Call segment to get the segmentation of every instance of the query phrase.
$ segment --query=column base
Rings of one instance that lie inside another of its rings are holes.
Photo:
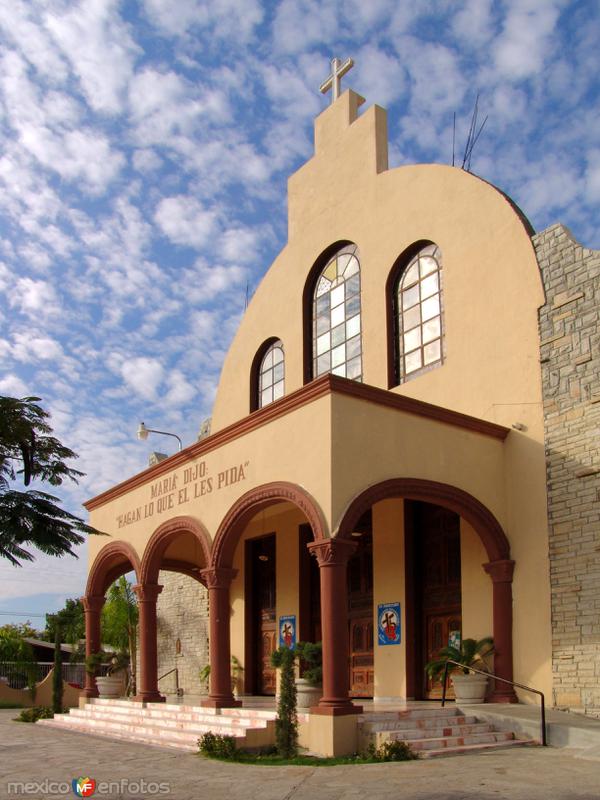
[[[97,688],[84,688],[80,696],[81,698],[91,699],[98,698],[99,694]]]
[[[132,698],[136,702],[155,703],[166,702],[166,697],[162,695],[157,691],[149,691],[147,692],[140,692]]]
[[[312,706],[308,711],[312,714],[327,716],[342,716],[362,714],[363,710],[362,706],[355,705],[348,701],[346,702],[341,702],[338,704]]]
[[[200,703],[201,707],[218,709],[225,708],[233,708],[242,707],[242,701],[234,699],[232,695],[231,699],[227,698],[212,698],[210,697]]]
[[[501,704],[509,703],[514,704],[519,702],[518,698],[513,688],[504,688],[502,689],[497,689],[493,691],[489,699],[489,703],[503,703]]]

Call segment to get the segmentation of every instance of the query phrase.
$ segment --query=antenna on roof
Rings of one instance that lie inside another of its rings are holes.
[[[247,280],[246,290],[245,301],[245,305],[244,307],[245,311],[248,307],[249,303],[249,283]]]
[[[487,121],[488,117],[487,115],[477,131],[478,110],[479,98],[479,91],[477,94],[466,144],[461,169],[471,172],[471,162],[473,150],[480,136]]]

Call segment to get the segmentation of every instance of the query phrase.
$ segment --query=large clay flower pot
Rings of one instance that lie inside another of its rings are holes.
[[[462,705],[470,705],[479,704],[484,702],[488,678],[485,676],[473,673],[469,674],[456,673],[451,676],[452,682],[454,688],[456,703]]]
[[[117,676],[106,676],[102,677],[96,677],[96,683],[100,699],[101,698],[109,698],[113,699],[121,697],[123,693],[123,681],[121,677]]]
[[[297,695],[297,708],[299,709],[306,710],[313,706],[317,705],[322,695],[322,686],[313,686],[305,679],[301,678],[297,678],[295,682]]]

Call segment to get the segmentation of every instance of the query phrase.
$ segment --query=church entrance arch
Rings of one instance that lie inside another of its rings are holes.
[[[458,487],[421,479],[398,478],[388,480],[367,488],[350,503],[342,516],[336,539],[351,540],[354,529],[363,515],[379,501],[394,498],[404,499],[408,518],[414,509],[430,529],[434,518],[438,516],[438,533],[425,534],[431,538],[437,536],[439,541],[428,546],[421,541],[421,556],[414,552],[414,536],[406,539],[407,601],[408,608],[406,637],[407,647],[407,697],[428,696],[435,688],[422,683],[422,666],[437,644],[446,644],[452,633],[460,628],[460,575],[457,571],[456,528],[458,517],[465,519],[479,536],[489,559],[482,567],[492,580],[493,634],[495,645],[494,670],[498,676],[509,681],[513,679],[512,632],[512,579],[514,563],[511,559],[508,539],[494,515],[477,499]],[[516,702],[516,696],[513,687],[497,682],[491,698],[496,702]],[[421,587],[420,607],[414,573],[415,565],[425,572],[424,582],[430,586]],[[427,592],[429,599],[422,597]]]
[[[307,492],[295,484],[284,482],[275,482],[252,489],[237,500],[226,515],[217,531],[212,550],[211,563],[204,573],[209,591],[210,603],[210,642],[211,680],[209,700],[204,704],[222,707],[235,705],[231,692],[230,668],[231,664],[230,625],[230,587],[237,575],[237,570],[233,567],[236,550],[249,525],[259,512],[277,504],[290,503],[301,511],[314,541],[323,541],[326,537],[326,527],[320,508]],[[270,653],[277,646],[275,581],[277,558],[277,548],[269,530],[261,535],[246,539],[243,562],[245,566],[244,589],[245,604],[244,691],[252,693],[275,694],[274,673],[270,668]]]

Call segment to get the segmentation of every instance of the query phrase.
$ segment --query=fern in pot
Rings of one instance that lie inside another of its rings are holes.
[[[470,672],[469,667],[485,671],[489,671],[486,659],[495,651],[492,637],[485,637],[478,640],[467,638],[462,640],[459,647],[450,645],[441,649],[435,658],[428,662],[425,666],[425,671],[433,681],[443,679],[446,662],[450,660],[457,662],[460,666],[451,663],[448,668],[454,690],[456,702],[462,705],[480,704],[484,702],[488,679],[486,675]]]
[[[301,642],[296,643],[294,653],[302,669],[302,677],[296,678],[297,706],[301,709],[307,709],[318,704],[322,694],[322,642]]]

